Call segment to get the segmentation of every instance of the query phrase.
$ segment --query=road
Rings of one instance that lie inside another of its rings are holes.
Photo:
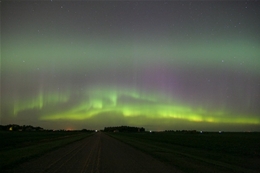
[[[93,135],[82,140],[71,144],[56,150],[48,153],[36,159],[27,162],[22,164],[17,168],[10,170],[10,172],[21,173],[64,173],[68,172],[79,173],[160,173],[169,173],[173,172],[174,173],[181,172],[177,170],[162,163],[148,155],[145,154],[101,132],[98,132]]]

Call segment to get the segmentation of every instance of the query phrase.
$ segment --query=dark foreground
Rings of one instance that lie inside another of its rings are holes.
[[[94,135],[77,142],[71,144],[42,156],[42,157],[36,159],[22,164],[19,167],[8,170],[7,172],[25,173],[36,173],[34,172],[41,173],[46,172],[50,173],[55,172],[66,172],[81,173],[85,172],[102,173],[142,173],[156,173],[162,172],[166,173],[175,172],[182,172],[168,166],[161,162],[117,140],[110,137],[103,133],[99,132]]]
[[[231,132],[220,133],[212,132],[202,133],[164,132],[159,132],[157,133],[110,133],[109,135],[114,137],[158,159],[184,172],[193,173],[207,173],[211,172],[218,173],[260,173],[260,134],[256,132],[255,133]]]

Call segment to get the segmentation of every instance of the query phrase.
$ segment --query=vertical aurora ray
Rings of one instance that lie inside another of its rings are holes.
[[[14,115],[16,115],[20,112],[24,110],[33,109],[37,109],[41,110],[45,107],[50,105],[67,102],[69,98],[69,94],[67,93],[50,93],[52,92],[45,93],[42,91],[40,91],[38,95],[38,96],[25,99],[26,98],[20,99],[16,99],[14,103]]]

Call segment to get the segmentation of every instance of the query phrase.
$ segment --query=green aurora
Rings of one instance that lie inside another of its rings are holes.
[[[148,129],[158,130],[171,129],[223,130],[232,131],[260,131],[260,125],[260,33],[260,23],[257,19],[260,9],[259,3],[231,2],[216,2],[212,4],[205,2],[170,2],[166,5],[162,2],[98,2],[18,2],[1,2],[2,23],[1,70],[1,124],[13,123],[38,125],[47,128],[70,128],[79,129],[83,128],[94,129],[118,125],[142,126]],[[197,11],[198,6],[204,15]]]

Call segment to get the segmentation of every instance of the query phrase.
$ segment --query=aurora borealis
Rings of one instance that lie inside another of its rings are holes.
[[[53,1],[1,1],[1,124],[29,124],[46,128],[98,129],[108,126],[118,126],[122,125],[139,126],[154,130],[177,129],[216,130],[239,131],[260,131],[260,123],[260,3],[256,1],[215,1],[165,1],[161,2],[157,1],[97,1]]]

